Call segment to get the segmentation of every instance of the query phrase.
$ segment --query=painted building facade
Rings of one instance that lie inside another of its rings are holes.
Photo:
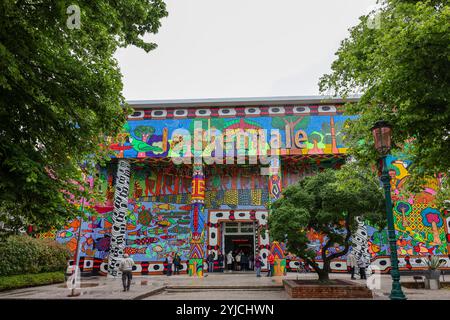
[[[280,258],[285,259],[283,244],[272,244],[267,226],[271,202],[280,197],[283,188],[326,168],[338,169],[345,162],[347,149],[344,144],[342,130],[350,116],[343,115],[343,100],[327,100],[321,97],[292,98],[209,100],[187,101],[139,101],[130,103],[134,110],[119,136],[111,140],[110,148],[114,155],[110,165],[100,170],[96,183],[106,195],[107,202],[93,207],[99,214],[84,221],[74,220],[61,230],[41,236],[53,237],[76,252],[78,231],[82,232],[80,268],[87,273],[116,275],[118,262],[124,253],[130,254],[137,263],[135,274],[161,274],[165,267],[164,262],[168,253],[176,252],[181,256],[183,271],[195,275],[201,275],[207,270],[205,259],[208,254],[240,249],[253,253],[258,249],[265,261],[270,249]],[[408,175],[409,161],[389,157],[389,161],[398,249],[401,270],[407,267],[404,257],[409,255],[412,269],[426,268],[423,259],[429,254],[442,256],[449,268],[450,218],[444,216],[430,204],[440,182],[431,180],[427,188],[420,194],[408,198],[402,191],[402,186]],[[352,251],[388,273],[390,264],[387,233],[359,220],[359,227],[353,238]],[[320,235],[310,233],[311,246],[315,248],[319,262],[324,239]],[[346,272],[346,265],[344,257],[331,263],[333,272]],[[287,270],[296,269],[298,259],[284,260]],[[339,251],[340,246],[328,249]]]

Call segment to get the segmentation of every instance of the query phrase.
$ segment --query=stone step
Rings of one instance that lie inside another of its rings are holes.
[[[284,290],[284,287],[281,285],[218,285],[198,286],[194,286],[170,285],[165,287],[166,290],[186,290],[190,291],[207,290]]]
[[[257,292],[261,291],[266,292],[280,292],[285,290],[281,288],[271,288],[269,289],[265,288],[261,288],[259,289],[204,289],[200,290],[196,289],[166,289],[165,292],[170,293],[179,293],[200,292],[210,292],[214,293],[221,292]]]

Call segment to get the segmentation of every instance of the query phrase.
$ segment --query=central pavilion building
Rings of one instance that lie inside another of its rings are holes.
[[[57,241],[66,244],[72,250],[76,250],[78,230],[82,232],[80,268],[85,272],[116,275],[118,263],[124,253],[130,254],[137,263],[135,274],[160,274],[164,271],[166,255],[177,252],[181,257],[184,272],[200,276],[206,269],[206,256],[212,252],[216,254],[239,250],[252,254],[259,250],[266,266],[269,249],[279,258],[281,268],[294,269],[299,264],[296,258],[286,260],[283,244],[272,243],[267,225],[270,203],[279,198],[284,188],[315,172],[329,168],[338,169],[346,160],[343,130],[350,116],[343,115],[345,103],[355,102],[358,98],[336,99],[315,97],[304,97],[185,100],[144,101],[128,101],[134,110],[119,136],[109,144],[114,156],[109,165],[100,171],[99,182],[107,200],[103,205],[93,207],[100,214],[83,222],[80,229],[74,222],[56,234]],[[414,268],[424,267],[419,256],[431,253],[441,255],[448,260],[448,220],[429,204],[437,184],[407,203],[397,198],[404,206],[396,211],[399,239],[400,267],[404,256],[419,257],[410,260]],[[386,232],[377,230],[360,221],[360,226],[354,238],[352,250],[384,271],[389,269],[388,244]],[[407,175],[408,162],[390,158],[393,192],[400,190],[402,181]],[[320,248],[325,240],[311,232],[310,239],[320,261]],[[345,260],[332,262],[332,270],[346,272]],[[406,218],[410,221],[408,228],[401,224]],[[337,246],[329,250],[341,250]],[[426,219],[431,214],[434,219]]]

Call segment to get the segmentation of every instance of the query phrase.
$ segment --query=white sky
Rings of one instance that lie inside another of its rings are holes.
[[[330,71],[332,61],[341,41],[349,35],[348,28],[357,24],[360,16],[369,12],[377,0],[171,0],[166,0],[169,16],[163,20],[159,33],[145,37],[158,44],[158,48],[146,54],[143,50],[132,47],[119,50],[116,54],[123,75],[124,89],[123,94],[127,100],[161,99],[218,98],[319,95],[318,82],[321,75]]]

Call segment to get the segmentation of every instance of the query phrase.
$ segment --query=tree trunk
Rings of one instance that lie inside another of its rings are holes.
[[[323,271],[317,272],[319,277],[319,281],[322,282],[328,282],[329,280],[329,273],[322,270]]]
[[[322,282],[328,282],[329,280],[329,261],[326,261],[324,264],[324,268],[321,269],[316,262],[308,259],[306,259],[304,257],[305,262],[310,266],[312,267],[319,277],[319,281]]]
[[[323,266],[320,272],[318,272],[319,277],[319,281],[322,282],[327,282],[329,281],[330,265],[330,260],[325,260],[327,259],[323,260]]]

